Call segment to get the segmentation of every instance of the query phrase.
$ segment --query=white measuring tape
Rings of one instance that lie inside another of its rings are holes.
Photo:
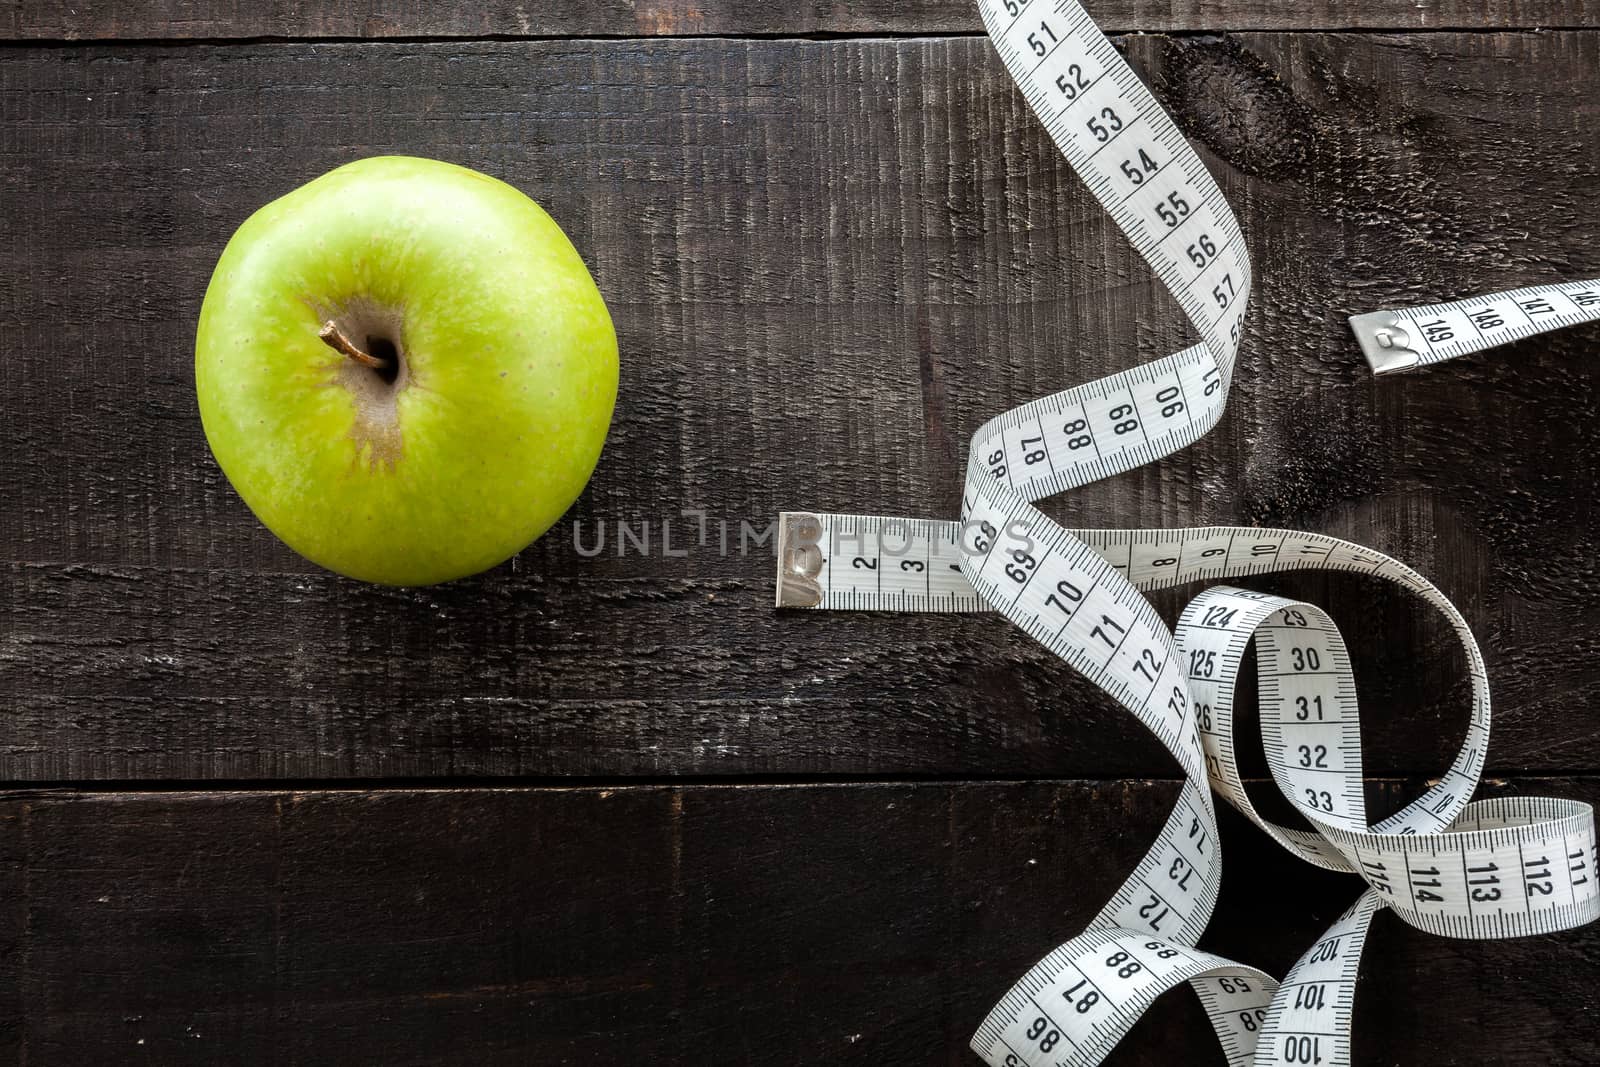
[[[1380,311],[1350,317],[1350,324],[1373,371],[1382,375],[1451,359],[1558,328],[1600,319],[1600,280],[1550,284],[1509,291],[1468,300],[1395,311]]]
[[[986,28],[1010,73],[1066,158],[1181,305],[1202,342],[1167,358],[1023,405],[988,422],[972,437],[960,522],[787,512],[779,525],[779,607],[1001,613],[1118,700],[1175,755],[1186,777],[1177,805],[1145,857],[1085,931],[1045,957],[992,1010],[971,1045],[993,1067],[1099,1064],[1159,993],[1187,981],[1200,997],[1231,1064],[1348,1064],[1357,965],[1370,922],[1381,906],[1423,930],[1454,937],[1495,938],[1567,929],[1600,916],[1593,811],[1583,803],[1520,797],[1470,802],[1484,763],[1490,723],[1488,682],[1479,650],[1461,614],[1431,583],[1394,558],[1321,534],[1268,529],[1064,530],[1030,503],[1155,460],[1195,441],[1216,423],[1226,401],[1250,287],[1250,263],[1236,219],[1207,170],[1160,106],[1075,0],[979,0]],[[1356,690],[1343,640],[1327,615],[1311,605],[1221,585],[1199,595],[1170,631],[1140,590],[1298,569],[1356,571],[1402,584],[1444,614],[1467,655],[1473,704],[1465,743],[1444,777],[1397,814],[1369,826],[1365,809]],[[1317,866],[1361,875],[1368,888],[1282,980],[1195,949],[1221,884],[1214,805],[1208,783],[1275,839]],[[1406,369],[1600,316],[1600,281],[1537,287],[1470,301],[1354,317],[1351,324],[1376,372]],[[1257,645],[1263,743],[1273,779],[1312,829],[1277,826],[1255,813],[1239,776],[1232,737],[1233,694],[1246,646]]]

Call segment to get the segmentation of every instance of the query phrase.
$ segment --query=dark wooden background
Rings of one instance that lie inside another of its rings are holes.
[[[1137,726],[1019,634],[983,619],[775,614],[768,549],[738,554],[737,528],[800,507],[953,515],[966,433],[1004,407],[1187,344],[1182,320],[1026,114],[963,0],[550,0],[478,3],[20,0],[0,8],[0,782],[0,1055],[17,1064],[971,1064],[967,1036],[1020,971],[1085,923],[1142,852],[1176,792],[1176,767]],[[1103,0],[1092,7],[1119,42],[1201,148],[1241,214],[1260,278],[1233,402],[1220,429],[1189,451],[1052,505],[1078,525],[1292,524],[1355,538],[1414,563],[1457,600],[1486,646],[1498,713],[1486,790],[1600,798],[1600,618],[1592,327],[1375,383],[1342,325],[1352,311],[1600,273],[1600,8],[1586,0]],[[582,559],[567,524],[497,571],[439,589],[384,591],[316,572],[255,523],[208,456],[190,384],[193,328],[211,264],[253,208],[340,163],[378,152],[432,155],[499,175],[546,204],[590,262],[620,330],[624,381],[610,445],[571,521],[611,533],[605,555]],[[1380,918],[1357,1000],[1358,1063],[1580,1064],[1600,1061],[1600,930],[1483,945],[1432,938]],[[1374,797],[1391,806],[1445,767],[1465,723],[1462,665],[1442,625],[1411,601],[1358,579],[1300,578],[1277,586],[1319,599],[1346,628],[1360,673]],[[1357,882],[1310,870],[1227,816],[1224,898],[1205,944],[1280,973],[1357,893]],[[1113,1063],[1222,1063],[1195,1003],[1178,993],[1142,1021]],[[615,554],[616,522],[659,524],[686,507],[708,512],[713,543],[672,559]]]

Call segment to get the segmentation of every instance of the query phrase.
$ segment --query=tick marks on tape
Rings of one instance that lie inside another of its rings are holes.
[[[780,517],[776,546],[779,560],[777,607],[835,607],[856,609],[974,611],[984,610],[976,592],[962,575],[960,556],[993,534],[982,523],[860,516],[827,516],[787,513]],[[1005,531],[1025,554],[1036,548],[1025,523],[1018,519]],[[824,585],[818,580],[824,567],[833,564],[838,578]]]
[[[1350,324],[1375,374],[1387,374],[1447,360],[1556,329],[1600,319],[1600,280],[1541,285],[1459,302],[1429,305],[1402,311],[1379,311],[1350,317]]]
[[[986,28],[1007,70],[1066,158],[1177,301],[1201,339],[1183,352],[1028,403],[995,417],[972,436],[959,521],[785,512],[778,527],[778,607],[1000,613],[1110,694],[1159,738],[1186,774],[1178,802],[1145,856],[1084,932],[1053,951],[1018,981],[980,1026],[971,1046],[993,1067],[1099,1064],[1160,992],[1187,981],[1201,1000],[1230,1064],[1348,1064],[1357,967],[1373,916],[1386,907],[1411,925],[1443,936],[1493,938],[1566,929],[1600,916],[1594,815],[1588,804],[1523,796],[1474,802],[1491,730],[1489,680],[1475,639],[1455,606],[1421,574],[1380,552],[1313,532],[1248,528],[1066,530],[1036,509],[1032,502],[1151,462],[1193,443],[1216,423],[1225,407],[1251,286],[1251,267],[1236,219],[1213,179],[1167,115],[1076,0],[979,0]],[[1365,812],[1360,726],[1352,664],[1335,624],[1317,606],[1223,585],[1205,590],[1169,629],[1142,593],[1174,585],[1302,569],[1358,572],[1398,583],[1442,613],[1465,653],[1472,696],[1466,740],[1442,778],[1398,813],[1371,825]],[[1360,875],[1366,890],[1283,979],[1195,949],[1221,888],[1213,789],[1285,847],[1316,866]],[[1376,374],[1433,363],[1600,316],[1600,282],[1560,282],[1473,300],[1355,316],[1350,323]],[[1234,688],[1250,644],[1256,645],[1262,742],[1273,780],[1310,829],[1276,825],[1256,813],[1237,770],[1232,726]]]

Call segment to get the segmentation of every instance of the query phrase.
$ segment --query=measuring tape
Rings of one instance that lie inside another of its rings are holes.
[[[1471,802],[1484,765],[1490,726],[1489,686],[1481,654],[1465,621],[1443,593],[1409,567],[1381,553],[1321,534],[1270,529],[1066,530],[1036,509],[1032,502],[1158,459],[1197,440],[1215,424],[1225,405],[1250,290],[1251,265],[1236,219],[1209,173],[1162,108],[1075,0],[979,0],[986,29],[1013,79],[1064,155],[1183,309],[1202,340],[1175,355],[1031,402],[988,421],[971,439],[960,521],[785,512],[778,533],[778,607],[1000,613],[1112,696],[1150,729],[1177,760],[1186,777],[1177,804],[1142,861],[1083,933],[1050,952],[1006,994],[977,1031],[971,1047],[993,1067],[1099,1064],[1158,994],[1186,982],[1200,997],[1230,1064],[1348,1064],[1356,970],[1372,917],[1384,906],[1415,927],[1448,937],[1497,938],[1567,929],[1600,916],[1594,812],[1585,803],[1518,797]],[[1169,630],[1141,591],[1300,569],[1351,571],[1399,583],[1442,613],[1465,652],[1473,697],[1465,742],[1445,775],[1399,813],[1370,825],[1365,809],[1356,690],[1345,644],[1330,618],[1313,605],[1224,585],[1202,592]],[[1220,872],[1213,788],[1288,850],[1321,867],[1361,875],[1368,888],[1283,979],[1195,949],[1218,896]],[[1350,322],[1375,372],[1388,374],[1600,316],[1600,281],[1541,286],[1474,300],[1356,316]],[[1312,829],[1278,826],[1256,813],[1239,776],[1233,740],[1233,696],[1246,648],[1256,646],[1262,740],[1273,780]]]
[[[1398,311],[1382,311],[1353,316],[1348,320],[1374,373],[1387,374],[1466,355],[1554,329],[1600,319],[1600,280],[1540,285],[1467,300]]]

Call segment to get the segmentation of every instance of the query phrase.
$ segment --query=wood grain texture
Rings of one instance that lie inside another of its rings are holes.
[[[1176,795],[1174,784],[1047,782],[1024,784],[665,787],[494,790],[12,795],[0,802],[5,901],[0,913],[0,1049],[12,1063],[57,1064],[531,1064],[973,1064],[965,1043],[992,1002],[1044,952],[1082,927],[1137,859]],[[1356,1063],[1586,1065],[1600,1055],[1600,928],[1498,943],[1444,940],[1380,916],[1364,959],[1356,1007]],[[1203,945],[1280,974],[1357,895],[1357,881],[1307,867],[1232,814],[1223,817],[1224,896]],[[1183,990],[1164,997],[1115,1054],[1117,1065],[1220,1064],[1224,1061],[1194,998]],[[1600,800],[1593,778],[1501,786]],[[1461,1020],[1482,1019],[1466,1043]]]
[[[615,0],[475,4],[46,0],[0,7],[0,41],[183,38],[180,45],[8,46],[0,70],[0,429],[0,781],[533,777],[609,779],[575,787],[132,793],[39,791],[0,795],[0,1059],[25,1064],[972,1064],[965,1040],[989,1006],[1038,955],[1082,927],[1136,861],[1176,795],[1175,767],[1130,719],[1023,638],[991,620],[774,614],[769,544],[739,545],[782,507],[952,513],[967,433],[1003,407],[1185,344],[1178,315],[1056,156],[979,39],[970,3]],[[1368,379],[1341,321],[1352,310],[1600,272],[1591,223],[1600,174],[1593,33],[1267,34],[1124,41],[1221,176],[1250,236],[1261,279],[1233,407],[1219,432],[1183,455],[1053,505],[1082,525],[1294,524],[1355,538],[1416,563],[1459,601],[1485,645],[1496,690],[1496,773],[1594,769],[1600,586],[1595,580],[1593,327],[1380,384]],[[623,400],[601,473],[571,517],[594,559],[568,525],[494,573],[431,591],[376,590],[314,571],[256,525],[210,462],[193,408],[189,348],[204,281],[228,233],[256,206],[342,161],[381,151],[441,156],[503,176],[544,201],[592,263],[623,336]],[[1600,931],[1486,944],[1435,939],[1380,919],[1357,1001],[1357,1063],[1584,1064],[1599,1061]],[[1357,578],[1266,583],[1326,603],[1352,638],[1374,775],[1437,774],[1460,737],[1466,694],[1446,630],[1404,598]],[[1107,26],[1163,30],[1600,26],[1600,8],[1582,1],[1096,0]],[[1206,946],[1280,973],[1356,894],[1354,881],[1311,870],[1224,812],[1227,883]],[[1116,1053],[1122,1064],[1222,1063],[1196,1004],[1180,993],[1166,998]],[[670,776],[950,776],[954,781],[783,785],[625,784]],[[1485,789],[1600,799],[1600,778],[1491,779]],[[728,34],[816,40],[448,40]],[[618,551],[617,522],[651,525],[651,552]],[[1420,782],[1372,781],[1375,807],[1389,811]],[[695,543],[684,507],[710,513],[709,537]]]
[[[1021,637],[986,620],[773,614],[770,547],[738,541],[785,507],[953,515],[966,434],[1004,407],[1186,344],[1178,314],[1047,143],[982,40],[539,42],[26,48],[0,63],[0,243],[26,268],[0,277],[0,779],[48,780],[370,775],[957,774],[1169,775],[1175,769],[1133,723]],[[1600,33],[1397,36],[1270,34],[1125,42],[1221,176],[1252,243],[1260,280],[1234,398],[1221,428],[1187,452],[1051,505],[1079,525],[1284,524],[1368,542],[1421,568],[1459,603],[1486,647],[1498,698],[1493,768],[1553,771],[1591,767],[1600,607],[1593,493],[1600,434],[1586,358],[1600,331],[1572,330],[1418,375],[1374,383],[1342,325],[1347,312],[1600,272],[1591,224],[1600,160],[1588,72],[1600,65]],[[193,408],[190,343],[205,279],[228,233],[254,207],[344,160],[382,151],[439,155],[503,176],[543,201],[588,257],[618,321],[625,370],[617,422],[596,479],[571,516],[593,558],[559,529],[500,571],[438,590],[370,590],[313,571],[256,523],[212,464]],[[1437,773],[1460,736],[1465,690],[1445,629],[1408,600],[1355,579],[1281,584],[1326,604],[1352,637],[1377,773]],[[616,523],[652,524],[652,552],[619,546]],[[710,512],[707,544],[693,544],[683,507]]]
[[[973,0],[812,0],[782,5],[749,0],[495,0],[479,4],[440,4],[417,0],[360,0],[354,3],[227,0],[127,0],[114,4],[86,4],[60,0],[36,0],[0,8],[0,39],[158,39],[476,37],[515,37],[969,33],[982,31]],[[1102,26],[1113,30],[1182,31],[1348,29],[1481,29],[1600,26],[1600,11],[1585,0],[1273,0],[1092,0],[1086,5]]]
[[[1135,720],[1041,648],[992,619],[821,617],[774,613],[751,584],[660,580],[495,578],[422,593],[382,590],[332,578],[96,567],[13,566],[0,571],[0,630],[12,705],[0,731],[0,759],[7,780],[398,777],[466,775],[583,776],[699,774],[1176,775],[1177,766]],[[1410,663],[1383,645],[1383,633],[1410,630],[1414,605],[1380,588],[1358,585],[1334,598],[1369,658],[1358,678],[1367,709],[1368,771],[1441,773],[1462,738],[1466,704],[1461,658],[1450,644],[1431,643],[1426,664]],[[1548,678],[1509,668],[1517,659],[1498,652],[1490,659],[1504,712],[1497,721],[1490,769],[1565,766],[1592,756],[1588,707],[1545,697]],[[1589,656],[1593,638],[1575,633],[1562,652]],[[1389,628],[1374,634],[1360,628],[1375,618]],[[1287,591],[1317,583],[1277,583]]]

